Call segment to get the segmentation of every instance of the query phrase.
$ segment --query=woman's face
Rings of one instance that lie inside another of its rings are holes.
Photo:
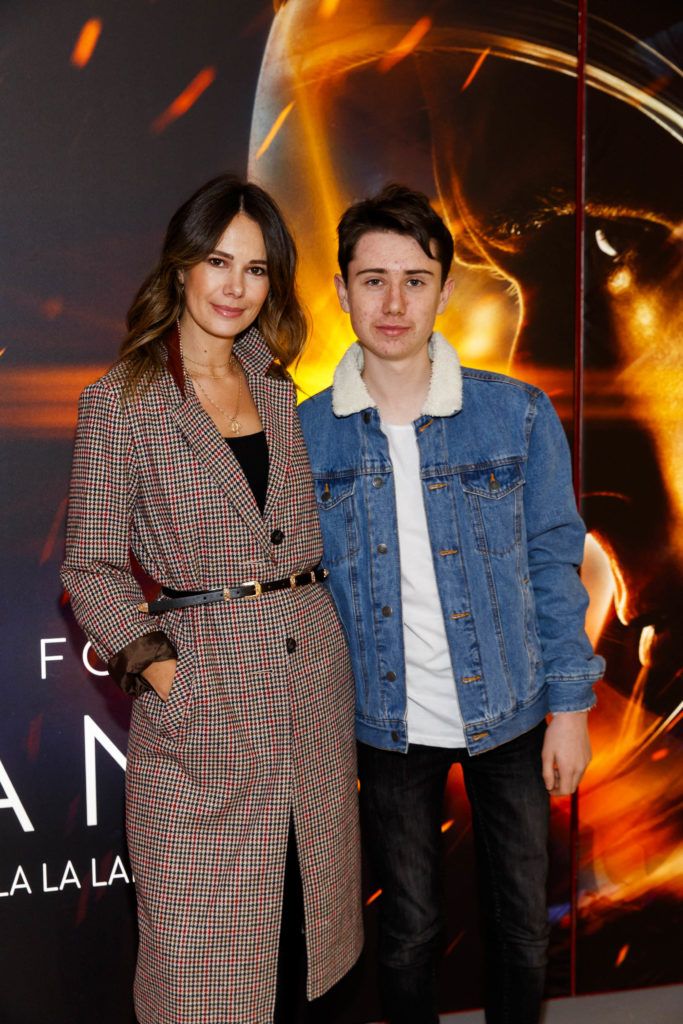
[[[180,319],[184,342],[206,345],[213,339],[229,340],[233,338],[252,324],[258,316],[269,291],[269,283],[266,250],[261,229],[255,221],[243,213],[238,213],[226,228],[213,251],[200,262],[179,274],[184,285],[185,308]]]

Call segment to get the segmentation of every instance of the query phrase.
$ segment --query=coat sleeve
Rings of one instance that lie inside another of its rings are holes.
[[[539,392],[530,436],[525,491],[525,510],[530,581],[533,588],[538,626],[549,693],[549,707],[552,712],[586,710],[596,703],[592,684],[604,674],[604,659],[595,655],[584,628],[588,597],[578,573],[583,558],[585,527],[577,510],[572,488],[570,452],[562,425],[548,397]]]
[[[137,694],[150,687],[139,675],[150,663],[176,657],[175,647],[163,632],[158,618],[138,611],[137,607],[145,598],[132,572],[130,554],[130,530],[138,489],[138,477],[133,439],[118,395],[100,381],[86,389],[80,399],[69,499],[65,558],[61,571],[61,579],[70,596],[74,614],[101,659],[108,663],[110,675],[128,692]]]

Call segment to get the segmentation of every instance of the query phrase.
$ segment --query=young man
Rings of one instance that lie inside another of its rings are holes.
[[[380,992],[390,1024],[436,1023],[435,968],[440,939],[439,848],[443,792],[451,763],[461,763],[472,811],[487,954],[486,1014],[489,1024],[536,1024],[540,1010],[547,950],[546,902],[548,796],[573,793],[590,759],[586,714],[594,702],[591,684],[601,676],[604,662],[593,654],[582,625],[588,598],[576,572],[583,554],[584,530],[572,493],[569,453],[563,429],[547,397],[539,389],[502,375],[461,368],[455,352],[432,327],[451,297],[453,243],[449,231],[421,193],[390,185],[377,196],[352,206],[340,220],[338,294],[358,338],[336,368],[333,386],[303,404],[300,411],[314,475],[331,589],[349,640],[357,689],[357,727],[364,837],[383,891],[380,912]]]

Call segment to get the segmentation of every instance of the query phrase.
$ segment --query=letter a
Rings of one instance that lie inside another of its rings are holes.
[[[0,783],[6,795],[4,799],[0,799],[0,809],[12,809],[17,817],[22,827],[25,832],[33,832],[34,828],[1,761],[0,762]]]

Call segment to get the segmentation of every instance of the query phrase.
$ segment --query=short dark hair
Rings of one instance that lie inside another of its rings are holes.
[[[379,193],[354,204],[345,211],[338,225],[338,260],[343,280],[347,282],[349,264],[353,257],[356,245],[363,235],[371,231],[392,232],[411,237],[416,240],[427,256],[440,262],[442,270],[441,279],[442,286],[448,276],[453,258],[454,245],[452,236],[442,219],[431,206],[426,195],[403,185],[392,183],[386,185]],[[431,247],[436,246],[436,254]]]

